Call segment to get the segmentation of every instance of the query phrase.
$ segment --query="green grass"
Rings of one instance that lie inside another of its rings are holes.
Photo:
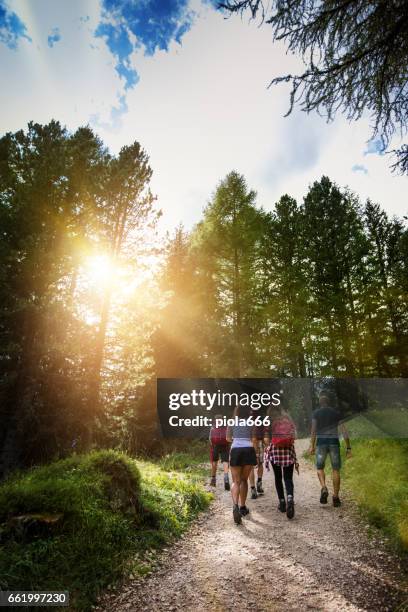
[[[393,544],[401,551],[408,552],[408,440],[375,439],[371,440],[355,440],[353,444],[353,457],[348,461],[344,463],[344,470],[345,484],[371,524],[385,532]]]
[[[367,416],[375,426],[376,426],[388,435],[394,438],[401,438],[405,439],[408,438],[408,410],[404,409],[395,409],[371,410],[367,412]]]
[[[347,423],[347,427],[353,437],[367,438],[374,439],[388,437],[400,439],[408,439],[408,410],[394,408],[388,409],[386,408],[381,410],[370,410],[356,416]]]
[[[352,419],[346,422],[346,426],[351,438],[353,439],[357,438],[364,439],[364,438],[371,439],[380,439],[390,437],[372,421],[371,418],[367,418],[364,414],[359,414]]]
[[[208,471],[209,452],[208,447],[208,442],[196,441],[191,441],[176,451],[171,451],[164,453],[157,461],[158,465],[165,470],[171,471],[174,470],[181,470],[190,474],[194,477],[202,477],[207,475]]]
[[[342,444],[342,486],[349,492],[370,525],[381,530],[386,535],[392,547],[399,552],[404,554],[408,553],[408,440],[394,440],[389,438],[377,439],[356,439],[352,435],[352,456],[349,460],[345,460],[345,450]],[[368,434],[366,429],[364,435]]]
[[[0,590],[69,590],[73,609],[88,610],[101,590],[114,583],[127,573],[147,573],[151,568],[158,550],[185,530],[193,518],[208,505],[211,497],[202,487],[199,460],[200,451],[196,449],[196,455],[170,454],[154,463],[146,460],[133,460],[124,454],[112,451],[101,451],[60,461],[16,475],[0,486]],[[64,515],[48,532],[21,532],[14,526],[12,517],[34,512],[47,521],[47,515]]]

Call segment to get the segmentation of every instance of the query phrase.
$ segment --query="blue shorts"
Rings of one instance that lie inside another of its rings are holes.
[[[316,450],[316,467],[318,470],[324,468],[327,455],[330,454],[330,457],[332,469],[339,470],[341,467],[341,463],[340,448],[339,444],[318,444]]]

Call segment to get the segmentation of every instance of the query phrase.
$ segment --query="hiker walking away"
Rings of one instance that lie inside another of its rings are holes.
[[[246,424],[241,424],[241,420],[247,421],[250,416],[250,408],[246,406],[239,406],[234,410],[233,417],[239,419],[240,423],[228,428],[227,433],[227,439],[232,442],[230,454],[230,464],[233,483],[232,482],[231,492],[233,504],[233,517],[236,524],[240,524],[242,521],[241,517],[246,515],[250,512],[246,505],[246,501],[248,490],[248,479],[252,469],[257,463],[256,455],[254,445],[253,430],[253,426]]]
[[[265,444],[267,445],[266,456],[267,465],[270,463],[273,469],[275,480],[275,486],[279,502],[278,509],[282,513],[286,512],[287,518],[291,519],[295,516],[294,495],[294,485],[293,480],[294,468],[299,475],[299,464],[297,460],[294,443],[296,435],[296,430],[294,422],[286,411],[281,406],[271,406],[268,412],[271,420],[269,431],[265,437]],[[287,499],[285,499],[284,486],[285,486]]]
[[[224,478],[224,487],[228,492],[230,489],[229,474],[229,454],[230,446],[227,437],[227,426],[221,426],[217,427],[214,425],[210,430],[209,438],[210,444],[211,479],[210,484],[215,487],[216,485],[216,477],[218,461],[220,460],[223,464]],[[218,419],[222,419],[222,415],[215,415],[214,422]]]
[[[310,454],[316,453],[316,465],[318,478],[321,486],[320,503],[327,504],[329,493],[326,485],[325,470],[325,463],[327,455],[330,455],[330,459],[332,468],[333,490],[333,506],[338,507],[342,504],[339,497],[341,458],[340,453],[339,430],[342,434],[346,444],[346,458],[351,457],[351,449],[349,437],[347,430],[344,424],[340,423],[341,415],[333,406],[333,402],[330,393],[326,391],[322,391],[319,396],[319,407],[312,414],[311,444],[309,450]]]
[[[257,499],[258,495],[263,495],[264,493],[262,480],[263,474],[264,453],[265,449],[264,443],[265,433],[265,428],[263,424],[254,426],[254,444],[257,460],[257,464],[253,469],[250,474],[249,480],[251,488],[251,499]],[[259,411],[253,411],[252,415],[254,419],[260,415],[261,419],[264,415],[260,414]],[[256,485],[255,483],[255,474],[257,475]]]

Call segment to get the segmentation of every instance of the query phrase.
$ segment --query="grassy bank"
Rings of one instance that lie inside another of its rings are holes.
[[[355,440],[353,444],[353,458],[345,463],[344,474],[346,486],[370,523],[385,532],[393,545],[401,552],[408,552],[408,440],[377,439],[369,440]]]
[[[167,455],[154,463],[146,460],[134,460],[121,453],[104,451],[73,457],[17,475],[0,486],[0,590],[69,590],[74,609],[84,610],[89,609],[97,594],[106,586],[113,583],[126,573],[148,573],[157,550],[183,532],[195,516],[209,504],[210,496],[202,489],[201,451],[198,446],[191,456],[181,453]]]

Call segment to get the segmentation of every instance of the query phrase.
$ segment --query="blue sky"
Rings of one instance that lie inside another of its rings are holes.
[[[17,13],[12,10],[5,1],[0,0],[0,42],[7,46],[10,49],[16,49],[20,38],[26,38],[30,40],[27,34],[26,26],[19,17]]]
[[[325,173],[341,185],[347,185],[363,198],[369,197],[379,202],[392,214],[406,214],[406,178],[391,176],[388,156],[383,154],[380,139],[368,142],[370,131],[368,118],[349,125],[341,116],[328,126],[321,117],[295,112],[288,118],[283,117],[288,105],[288,89],[285,85],[268,89],[268,84],[273,77],[300,68],[299,59],[286,54],[283,45],[273,43],[268,28],[237,18],[225,19],[208,0],[38,0],[0,0],[0,66],[2,87],[0,91],[0,133],[20,129],[30,120],[45,122],[55,117],[72,129],[89,122],[113,151],[134,140],[139,140],[149,153],[154,173],[152,185],[164,213],[162,226],[170,228],[182,221],[189,227],[198,219],[218,181],[233,168],[245,174],[251,187],[258,191],[258,202],[268,209],[286,191],[301,200],[311,182]]]

